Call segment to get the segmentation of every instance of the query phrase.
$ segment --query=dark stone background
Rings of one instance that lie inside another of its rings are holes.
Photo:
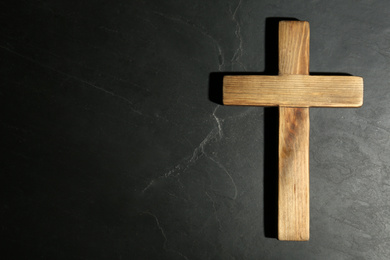
[[[390,3],[386,1],[286,1],[278,0],[256,1],[136,1],[43,1],[0,1],[0,49],[1,123],[1,215],[2,259],[389,259],[390,255],[390,91]],[[311,108],[310,168],[311,174],[311,238],[309,242],[282,242],[275,239],[277,164],[277,108],[229,107],[220,105],[222,74],[245,72],[275,74],[277,70],[276,49],[277,21],[281,16],[309,21],[311,26],[311,72],[347,73],[364,77],[365,85],[364,107],[356,109]]]

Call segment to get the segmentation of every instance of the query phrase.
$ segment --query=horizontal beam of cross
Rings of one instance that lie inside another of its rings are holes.
[[[262,76],[254,76],[225,76],[223,84],[223,101],[225,105],[264,106],[312,107],[360,107],[363,103],[363,78],[355,76],[320,76],[298,75]]]

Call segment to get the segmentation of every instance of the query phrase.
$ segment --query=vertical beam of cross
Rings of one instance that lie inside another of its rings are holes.
[[[280,106],[279,109],[279,181],[278,188],[279,192],[278,201],[278,240],[309,240],[309,223],[310,217],[309,212],[310,208],[309,199],[309,131],[310,127],[309,118],[309,108]],[[279,23],[279,75],[293,75],[298,74],[305,75],[309,75],[309,47],[310,31],[308,22],[290,21],[283,21]]]

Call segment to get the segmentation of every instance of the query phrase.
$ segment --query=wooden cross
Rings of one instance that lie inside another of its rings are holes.
[[[305,241],[309,240],[309,125],[309,107],[360,107],[363,103],[363,78],[353,76],[309,76],[309,41],[310,35],[309,23],[305,21],[280,21],[279,26],[279,76],[225,76],[223,80],[223,104],[228,105],[265,106],[279,106],[279,166],[278,189],[278,240]]]

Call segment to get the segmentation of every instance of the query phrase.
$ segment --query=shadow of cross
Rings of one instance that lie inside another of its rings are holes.
[[[310,34],[309,23],[305,21],[279,21],[279,76],[244,75],[240,76],[224,76],[223,83],[223,104],[228,105],[265,106],[279,106],[279,166],[278,189],[278,240],[303,241],[309,240],[309,207],[309,114],[309,107],[360,107],[363,103],[363,78],[354,76],[309,76],[309,44]]]

